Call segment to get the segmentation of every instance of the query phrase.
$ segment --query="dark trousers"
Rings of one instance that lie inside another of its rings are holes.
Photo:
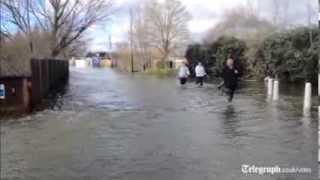
[[[203,86],[204,79],[203,75],[202,77],[196,77],[196,84],[200,84],[198,85]]]
[[[186,84],[187,80],[187,78],[183,77],[179,78],[180,80],[180,84],[182,85]]]
[[[233,100],[235,89],[231,88],[226,88],[225,91],[228,96],[228,101],[231,102]]]

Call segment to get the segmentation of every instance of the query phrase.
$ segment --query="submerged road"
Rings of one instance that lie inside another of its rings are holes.
[[[1,121],[1,179],[9,180],[162,180],[238,180],[257,179],[261,180],[304,179],[317,179],[318,168],[317,157],[317,118],[314,113],[309,117],[303,117],[301,111],[302,93],[295,88],[280,89],[280,100],[276,102],[268,102],[263,84],[247,83],[236,93],[233,103],[227,103],[226,97],[220,95],[215,85],[207,85],[203,88],[197,88],[193,83],[184,89],[178,87],[175,79],[166,78],[162,79],[140,75],[123,74],[112,70],[92,69],[72,69],[69,85],[55,97],[49,100],[45,108],[25,117]],[[245,175],[240,171],[243,164],[259,166],[270,166],[312,168],[312,173],[298,174],[254,175]]]

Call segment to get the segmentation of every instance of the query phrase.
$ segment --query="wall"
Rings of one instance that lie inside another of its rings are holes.
[[[0,77],[0,84],[5,84],[5,92],[6,96],[5,99],[0,99],[0,118],[5,114],[11,114],[11,112],[18,113],[25,113],[30,111],[37,104],[41,103],[42,99],[46,97],[52,89],[64,83],[68,79],[69,75],[69,65],[68,61],[61,60],[47,59],[32,59],[30,64],[31,68],[31,77],[21,76],[14,76]]]
[[[25,77],[21,76],[23,77],[0,77],[0,84],[4,84],[5,88],[5,99],[0,99],[0,114],[5,113],[9,113],[13,112],[18,113],[24,113],[29,111],[30,109],[30,103],[31,91],[30,86],[28,86],[31,80],[29,77]]]

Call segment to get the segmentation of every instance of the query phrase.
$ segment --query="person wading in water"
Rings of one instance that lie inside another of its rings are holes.
[[[201,62],[198,62],[198,63],[195,69],[196,80],[196,84],[199,84],[199,87],[202,87],[203,85],[204,79],[207,74],[204,67],[203,66]]]
[[[186,62],[183,62],[180,67],[179,69],[178,76],[178,77],[180,81],[180,85],[183,86],[186,84],[188,77],[190,74],[189,68],[186,66]]]
[[[223,69],[222,75],[224,82],[225,93],[228,95],[228,100],[230,103],[233,99],[234,93],[237,87],[238,83],[238,79],[239,73],[238,69],[234,66],[234,61],[232,58],[228,58],[226,62],[226,64],[224,68]]]

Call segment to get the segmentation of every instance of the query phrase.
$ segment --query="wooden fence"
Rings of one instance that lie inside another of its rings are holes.
[[[48,95],[49,91],[57,86],[58,86],[66,80],[68,79],[69,75],[69,65],[68,61],[52,59],[32,59],[31,62],[31,70],[32,74],[31,78],[32,86],[32,106],[33,106],[41,102],[42,99]]]

